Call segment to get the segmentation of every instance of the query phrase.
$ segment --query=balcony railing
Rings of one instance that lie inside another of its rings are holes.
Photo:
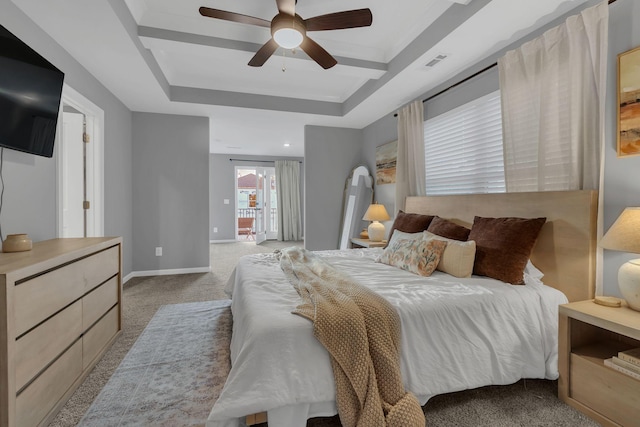
[[[237,214],[239,218],[246,218],[244,217],[256,218],[256,208],[238,208]],[[277,231],[277,208],[270,208],[270,214],[269,218],[270,224],[270,231]],[[255,230],[255,224],[254,226],[254,232]]]

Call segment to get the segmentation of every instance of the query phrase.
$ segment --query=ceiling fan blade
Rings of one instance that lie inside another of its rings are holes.
[[[253,57],[248,64],[249,66],[258,67],[262,66],[271,56],[278,48],[278,45],[272,38],[260,48]]]
[[[305,36],[300,46],[303,51],[325,69],[328,69],[332,67],[337,64],[336,59],[332,56],[323,48],[318,44],[307,36]]]
[[[271,22],[263,19],[231,12],[216,9],[205,7],[200,7],[199,11],[202,16],[219,19],[235,22],[259,26],[270,28]]]
[[[296,0],[276,0],[278,10],[282,13],[284,13],[293,16],[295,15],[295,6]]]
[[[369,8],[347,11],[328,14],[307,19],[304,21],[306,26],[307,31],[317,31],[343,29],[362,27],[370,26],[372,23],[372,14]]]

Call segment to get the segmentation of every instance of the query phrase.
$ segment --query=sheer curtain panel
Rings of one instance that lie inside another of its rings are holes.
[[[604,133],[604,113],[608,28],[608,6],[606,1],[568,18],[563,24],[549,30],[539,37],[524,44],[519,48],[508,52],[498,61],[502,102],[506,188],[508,192],[592,189],[598,189]]]
[[[298,161],[282,160],[275,161],[278,214],[278,241],[301,240],[302,237],[300,207],[300,167]]]
[[[398,149],[396,167],[396,181],[395,210],[404,209],[405,197],[410,196],[425,196],[424,133],[424,109],[422,101],[417,100],[401,109],[398,113]]]
[[[508,53],[498,61],[502,99],[506,188],[508,192],[531,191],[597,189],[599,193],[597,232],[598,240],[603,234],[603,203],[604,133],[609,13],[608,2],[604,1],[567,19],[565,23],[546,32],[541,36]],[[598,247],[596,257],[596,295],[602,295],[602,249]]]

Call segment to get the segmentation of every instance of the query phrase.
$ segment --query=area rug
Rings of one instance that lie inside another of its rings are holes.
[[[162,305],[157,311],[78,424],[83,427],[165,426],[169,427],[204,426],[209,413],[220,393],[230,369],[229,343],[231,338],[232,320],[229,300]],[[428,427],[597,427],[596,423],[557,399],[557,382],[542,380],[522,380],[517,383],[505,386],[491,386],[433,397],[424,407]],[[341,427],[339,417],[309,419],[307,427]],[[255,427],[268,427],[263,424]]]
[[[232,322],[229,299],[212,301],[166,305],[160,307],[82,419],[78,426],[89,427],[130,426],[203,426],[219,394],[230,369],[229,348]]]

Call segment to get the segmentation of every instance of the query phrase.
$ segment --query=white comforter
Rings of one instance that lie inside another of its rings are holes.
[[[336,266],[381,295],[396,307],[402,322],[401,370],[406,388],[417,396],[422,405],[434,395],[489,385],[511,384],[522,378],[557,379],[557,341],[558,305],[568,302],[564,294],[525,274],[526,286],[514,286],[483,277],[459,279],[437,271],[431,277],[425,278],[374,261],[382,249],[361,249],[317,252]],[[268,411],[270,427],[304,425],[306,417],[335,415],[335,387],[328,354],[313,335],[311,321],[290,313],[300,301],[296,292],[285,278],[273,253],[242,257],[227,285],[227,292],[232,295],[233,333],[231,344],[232,368],[222,392],[211,412],[207,423],[208,427],[237,426],[245,415]]]

